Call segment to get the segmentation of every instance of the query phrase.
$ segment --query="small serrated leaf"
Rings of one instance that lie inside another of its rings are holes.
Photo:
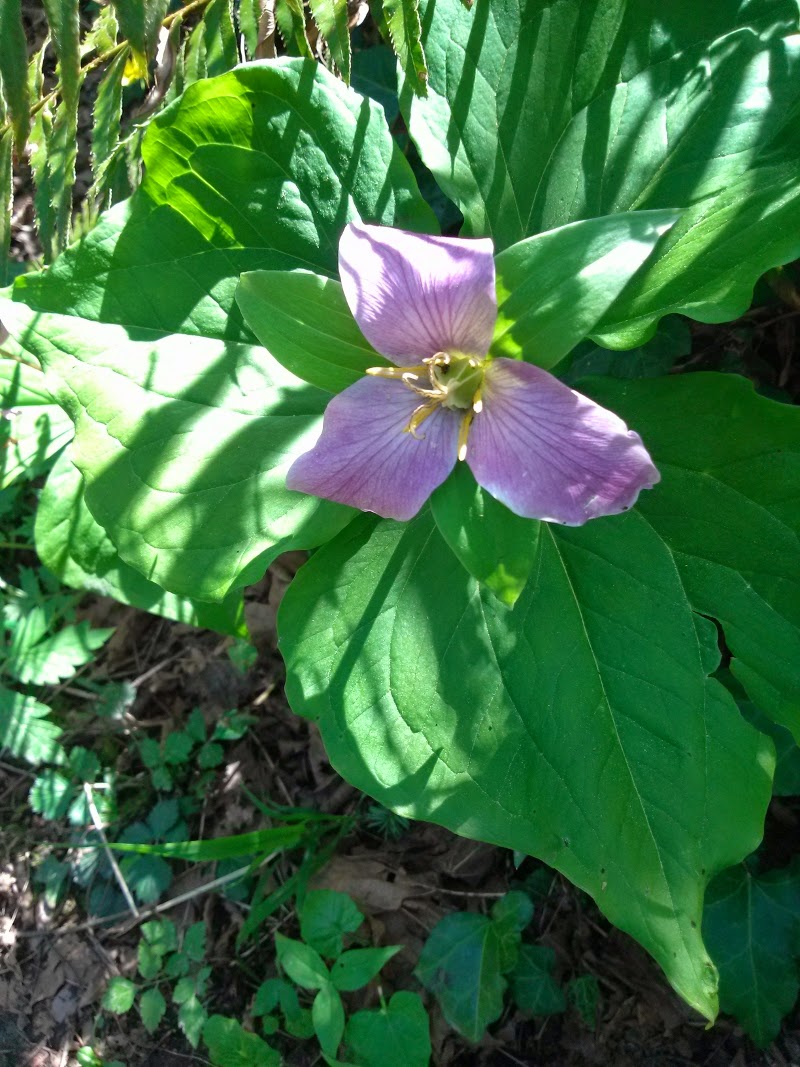
[[[154,987],[142,993],[139,1003],[139,1009],[143,1025],[150,1035],[156,1030],[166,1010],[167,1005],[165,999],[158,988]]]
[[[0,686],[0,749],[7,749],[14,757],[23,759],[34,765],[42,763],[62,763],[65,755],[58,740],[62,732],[61,728],[48,719],[51,709],[33,698]]]
[[[110,156],[120,137],[120,123],[122,103],[122,86],[126,55],[122,52],[111,63],[100,81],[94,106],[92,130],[92,173],[94,182],[98,181],[101,166]]]
[[[306,33],[306,24],[305,13],[302,0],[276,0],[275,9],[275,16],[277,28],[289,55],[313,58],[312,51]]]
[[[178,1024],[192,1047],[197,1048],[207,1016],[205,1010],[197,997],[192,994],[181,1006],[178,1013]]]
[[[337,69],[345,83],[349,85],[351,68],[351,52],[348,16],[347,0],[309,0],[310,10],[320,32],[329,46],[331,55]]]
[[[130,43],[134,51],[148,60],[154,56],[161,22],[165,17],[170,0],[119,0],[112,0],[122,34]]]
[[[17,155],[21,155],[25,147],[30,126],[30,100],[27,76],[27,52],[25,34],[22,23],[20,0],[4,0],[0,5],[0,78],[3,96],[10,114]],[[4,205],[0,204],[0,217]]]
[[[424,96],[427,92],[428,71],[422,44],[422,32],[418,4],[418,0],[383,0],[383,14],[392,46],[399,60],[408,84],[416,94]]]
[[[111,980],[107,988],[102,1001],[103,1008],[115,1014],[123,1014],[130,1010],[133,1004],[136,991],[136,985],[125,977],[115,976]]]

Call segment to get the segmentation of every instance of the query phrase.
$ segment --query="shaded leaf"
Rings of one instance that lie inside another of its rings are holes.
[[[504,604],[512,606],[519,597],[536,562],[541,524],[516,515],[480,487],[466,464],[460,463],[450,477],[434,493],[431,499],[431,509],[440,533],[468,572],[486,586]]]
[[[218,1015],[213,1015],[204,1023],[202,1035],[215,1067],[279,1067],[281,1060],[279,1053],[271,1048],[258,1036],[243,1029],[236,1020]]]
[[[722,1009],[734,1015],[750,1037],[761,1047],[765,1047],[777,1036],[783,1016],[790,1011],[796,1000],[800,986],[800,861],[794,860],[787,868],[757,873],[744,864],[723,872],[708,887],[704,917],[704,934],[720,974],[720,1001]]]
[[[157,987],[146,990],[141,996],[139,1002],[139,1010],[143,1025],[150,1034],[154,1033],[161,1021],[166,1010],[166,1001]]]
[[[332,393],[339,392],[359,379],[369,367],[387,365],[387,360],[373,349],[358,327],[345,299],[341,282],[305,271],[259,271],[242,274],[235,297],[248,326],[268,350],[287,370],[313,385]]]
[[[428,1015],[418,994],[405,991],[397,991],[382,1010],[356,1012],[348,1019],[344,1036],[347,1059],[360,1067],[428,1067],[431,1055]]]
[[[503,1008],[503,998],[507,983],[503,975],[508,968],[494,922],[488,917],[459,911],[446,916],[434,927],[421,953],[415,974],[425,988],[435,995],[448,1022],[470,1041],[479,1041],[488,1026],[500,1016]]]
[[[301,938],[324,957],[335,958],[343,951],[343,934],[355,932],[364,920],[364,916],[350,897],[345,893],[324,889],[308,891],[298,910]]]
[[[518,961],[509,979],[513,1000],[521,1011],[530,1015],[543,1015],[556,1014],[564,1011],[566,1007],[566,999],[564,993],[551,975],[555,961],[555,952],[548,946],[525,944],[520,949]]]
[[[344,992],[354,991],[361,988],[374,978],[388,961],[401,950],[403,946],[389,946],[381,948],[366,948],[346,950],[336,959],[331,968],[331,979],[335,988]]]

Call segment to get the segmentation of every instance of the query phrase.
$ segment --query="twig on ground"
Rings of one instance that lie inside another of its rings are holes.
[[[104,850],[118,884],[131,912],[138,922],[140,914],[133,897],[114,855],[108,844],[102,824],[101,819],[94,802],[91,785],[84,782],[84,790],[91,819],[94,826],[101,840]]]

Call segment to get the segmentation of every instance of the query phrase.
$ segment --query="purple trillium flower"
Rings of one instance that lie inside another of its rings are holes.
[[[346,300],[365,338],[395,365],[373,368],[329,402],[317,444],[294,462],[287,475],[287,487],[399,520],[411,519],[461,459],[466,461],[481,486],[519,516],[578,526],[593,518],[616,514],[632,506],[642,489],[654,486],[661,478],[638,434],[615,415],[528,362],[488,356],[497,314],[492,240],[421,236],[392,228],[352,223],[345,228],[339,247],[339,267]]]

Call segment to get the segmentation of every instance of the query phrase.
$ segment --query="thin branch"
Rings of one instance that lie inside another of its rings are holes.
[[[101,819],[94,802],[91,785],[84,782],[84,790],[90,815],[94,826],[101,840],[105,852],[119,886],[129,908],[136,920],[140,921],[140,913],[113,853],[109,847],[103,828]]]

